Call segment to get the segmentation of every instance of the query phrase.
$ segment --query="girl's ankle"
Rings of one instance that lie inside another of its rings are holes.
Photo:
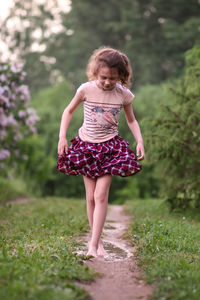
[[[89,248],[92,249],[97,250],[98,246],[99,245],[95,245],[90,243]]]

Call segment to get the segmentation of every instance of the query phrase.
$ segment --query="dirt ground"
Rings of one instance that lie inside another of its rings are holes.
[[[93,300],[147,300],[152,293],[152,287],[143,281],[144,276],[138,266],[135,254],[136,247],[131,246],[129,241],[123,238],[123,236],[132,218],[124,214],[123,206],[119,205],[109,205],[108,212],[103,232],[103,239],[106,251],[109,253],[105,258],[98,257],[90,260],[86,260],[85,264],[97,272],[101,273],[102,277],[97,277],[92,283],[88,284],[79,283],[79,285],[89,292]],[[79,254],[86,254],[87,248],[87,243],[89,239],[89,234],[88,234],[80,239],[85,245],[76,251]]]

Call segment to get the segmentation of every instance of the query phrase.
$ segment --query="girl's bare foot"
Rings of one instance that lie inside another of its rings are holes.
[[[107,256],[108,254],[105,249],[104,249],[102,240],[100,239],[99,241],[97,253],[99,256]]]
[[[88,251],[86,255],[86,257],[93,256],[93,257],[97,257],[97,248],[95,247],[90,247],[89,245]]]

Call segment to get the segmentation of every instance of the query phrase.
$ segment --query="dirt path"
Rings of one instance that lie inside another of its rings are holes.
[[[16,204],[27,203],[31,201],[35,201],[35,199],[34,198],[30,199],[29,199],[25,197],[20,197],[13,200],[9,201],[8,202],[7,200],[6,205],[12,204]]]
[[[130,242],[122,238],[122,237],[126,230],[131,219],[131,217],[125,215],[123,211],[123,206],[109,206],[107,217],[103,233],[103,239],[105,248],[109,255],[105,258],[96,258],[84,262],[86,264],[97,272],[102,273],[102,277],[97,277],[95,281],[90,284],[78,284],[89,292],[93,300],[145,300],[152,294],[152,287],[146,284],[142,278],[142,275],[134,256],[135,248],[131,246]],[[89,238],[89,234],[81,239],[85,244],[83,248],[78,250],[78,254],[85,254],[87,250],[87,242]]]

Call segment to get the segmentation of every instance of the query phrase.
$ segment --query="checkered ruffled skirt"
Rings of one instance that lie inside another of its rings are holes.
[[[142,166],[136,161],[136,157],[133,151],[129,147],[129,143],[118,135],[113,138],[105,142],[97,143],[84,142],[78,137],[71,140],[71,144],[68,149],[68,154],[58,155],[57,168],[58,170],[68,175],[76,176],[79,175],[84,175],[91,178],[95,178],[106,174],[117,175],[124,177],[130,176],[135,174],[140,171]]]

